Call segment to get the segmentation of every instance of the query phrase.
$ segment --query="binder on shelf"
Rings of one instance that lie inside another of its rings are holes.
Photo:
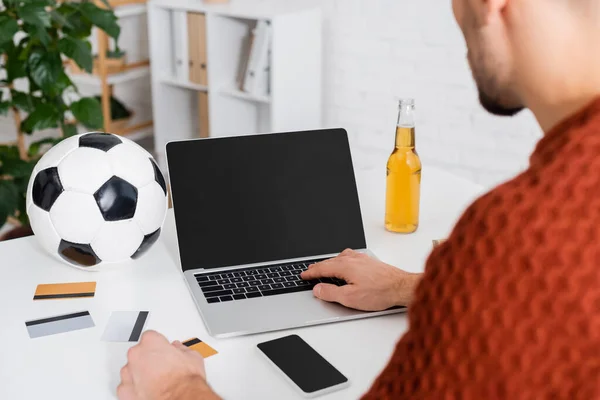
[[[240,91],[244,91],[245,78],[248,67],[250,55],[254,40],[254,31],[252,30],[246,37],[243,42],[239,65],[238,68],[237,84]]]
[[[191,82],[202,85],[207,85],[207,68],[206,45],[206,18],[204,14],[196,13],[187,13],[188,31],[189,76]]]
[[[268,51],[270,39],[270,22],[263,20],[258,20],[254,35],[254,39],[250,55],[243,88],[247,93],[258,94],[258,89],[261,78],[258,77],[264,69],[265,69],[268,57]]]
[[[179,81],[184,81],[188,80],[190,75],[188,51],[189,46],[188,43],[188,21],[187,14],[185,11],[175,10],[171,13],[172,19],[172,26],[174,42],[173,48],[175,64],[174,65],[174,77]]]
[[[255,90],[253,94],[260,96],[268,96],[270,93],[270,83],[271,61],[271,40],[272,34],[271,25],[269,24],[266,31],[267,41],[267,49],[262,55],[261,59],[259,63],[259,68],[257,73],[256,86]]]
[[[208,92],[198,92],[198,99],[199,135],[200,138],[208,138],[210,135],[209,119],[208,100]]]

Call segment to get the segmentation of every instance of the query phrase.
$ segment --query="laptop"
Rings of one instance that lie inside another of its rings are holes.
[[[363,312],[318,300],[313,296],[312,289],[320,281],[340,286],[346,283],[338,279],[302,280],[298,275],[311,264],[334,257],[347,248],[369,253],[367,247],[347,132],[341,128],[324,130],[176,141],[167,144],[167,159],[181,263],[186,282],[210,335],[217,337],[227,337],[363,318],[406,311],[400,308],[377,312]]]

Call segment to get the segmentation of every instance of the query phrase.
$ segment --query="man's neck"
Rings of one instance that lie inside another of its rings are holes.
[[[544,132],[547,133],[550,131],[560,123],[584,108],[596,99],[600,97],[600,87],[599,90],[595,92],[590,92],[577,97],[567,98],[559,102],[547,102],[549,103],[540,102],[529,107],[534,114]]]
[[[597,40],[572,45],[570,56],[557,57],[555,68],[550,67],[545,71],[539,71],[536,79],[531,80],[526,84],[524,96],[528,107],[533,113],[546,134],[564,120],[580,111],[600,96],[600,55],[590,49],[597,48]],[[597,35],[598,29],[592,31]]]

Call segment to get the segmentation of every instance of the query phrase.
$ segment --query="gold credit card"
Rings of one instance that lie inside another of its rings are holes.
[[[207,358],[216,354],[218,354],[218,352],[207,344],[203,342],[197,338],[193,338],[183,342],[183,345],[199,353],[202,357]]]
[[[94,297],[96,288],[96,282],[78,282],[74,283],[41,284],[39,284],[32,300],[62,299],[85,298]]]

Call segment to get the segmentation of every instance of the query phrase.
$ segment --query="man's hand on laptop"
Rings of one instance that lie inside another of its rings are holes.
[[[322,278],[337,278],[346,281],[347,285],[339,287],[333,284],[319,283],[313,290],[315,296],[323,301],[336,302],[350,308],[366,311],[380,311],[396,306],[408,306],[412,302],[415,290],[421,278],[421,274],[415,274],[406,272],[361,253],[351,250],[346,250],[336,257],[310,266],[308,270],[303,272],[301,278],[308,280]]]
[[[204,363],[202,356],[178,342],[171,343],[162,335],[153,331],[147,331],[143,335],[139,343],[128,351],[128,363],[121,369],[121,382],[117,389],[118,400],[167,400],[171,399],[186,400],[218,400],[219,398],[206,383]]]

